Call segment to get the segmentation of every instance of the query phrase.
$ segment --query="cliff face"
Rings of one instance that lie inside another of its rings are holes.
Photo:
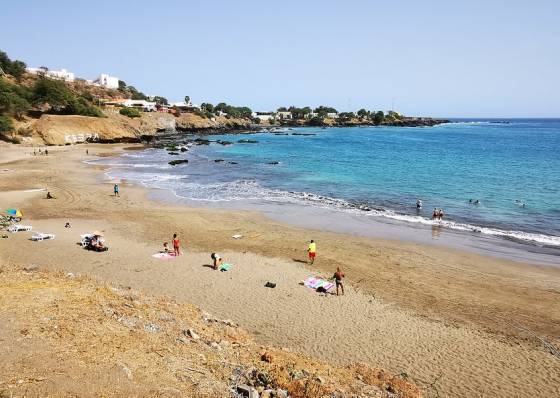
[[[157,130],[165,128],[157,119],[144,117],[136,119],[131,119],[118,114],[108,113],[108,118],[99,118],[79,116],[74,116],[44,115],[39,119],[29,125],[32,135],[36,141],[42,142],[48,145],[62,145],[78,143],[86,141],[91,142],[140,142],[145,136],[149,137],[154,135]]]
[[[145,113],[139,118],[132,119],[113,112],[106,112],[107,118],[100,118],[69,115],[43,115],[38,119],[28,124],[28,128],[35,142],[50,145],[63,145],[79,143],[86,141],[91,142],[113,143],[118,142],[133,142],[150,141],[157,133],[176,128],[178,134],[185,133],[199,133],[247,129],[251,126],[249,121],[242,119],[227,119],[223,117],[217,117],[215,121],[199,117],[193,114],[183,115],[177,118],[169,114]]]

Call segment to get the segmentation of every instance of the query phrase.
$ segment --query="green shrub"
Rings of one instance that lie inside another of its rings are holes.
[[[127,108],[125,107],[119,111],[119,113],[130,118],[141,117],[141,116],[140,112],[136,109],[132,108]]]
[[[194,114],[197,116],[202,117],[200,118],[205,118],[205,114],[200,110],[196,110],[195,112],[194,110]]]
[[[3,135],[13,130],[13,124],[12,120],[9,116],[5,115],[0,115],[0,135]]]
[[[82,94],[81,93],[80,98],[84,98],[86,100],[93,103],[94,99],[91,93],[90,92],[86,92]]]

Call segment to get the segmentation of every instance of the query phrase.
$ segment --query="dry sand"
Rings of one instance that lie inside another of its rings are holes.
[[[53,241],[33,242],[29,240],[30,233],[21,232],[0,240],[0,256],[5,261],[69,271],[124,284],[138,290],[184,300],[222,318],[231,318],[263,344],[287,347],[315,358],[343,364],[361,361],[385,368],[394,374],[405,373],[430,396],[459,397],[560,397],[560,361],[543,343],[521,329],[521,325],[556,347],[560,346],[560,270],[552,267],[541,267],[490,258],[475,254],[404,242],[377,240],[295,227],[272,221],[256,212],[192,208],[149,201],[144,189],[119,181],[120,197],[112,196],[113,181],[106,180],[98,167],[83,164],[86,159],[120,151],[122,146],[87,145],[83,146],[51,148],[49,156],[28,156],[29,148],[0,148],[0,182],[0,208],[17,207],[25,213],[24,223],[41,232],[57,234]],[[319,294],[297,283],[309,275],[330,278],[338,265],[346,274],[346,295]],[[79,235],[94,229],[103,230],[110,250],[104,253],[88,252],[78,245]],[[183,256],[165,262],[152,257],[175,232],[179,234]],[[215,251],[234,266],[227,272],[216,272],[211,269],[210,253]],[[307,243],[311,237],[317,241],[318,257],[313,267],[305,263]],[[45,192],[22,192],[47,186],[56,199],[47,201]],[[266,281],[277,283],[276,289],[264,288]],[[245,237],[238,240],[229,238],[236,233]]]

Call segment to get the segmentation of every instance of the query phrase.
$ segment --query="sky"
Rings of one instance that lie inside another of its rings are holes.
[[[103,73],[115,76],[148,95],[160,95],[173,102],[182,101],[187,94],[196,104],[224,102],[236,106],[247,106],[256,111],[275,110],[282,106],[331,106],[342,112],[364,108],[372,111],[393,109],[409,116],[473,118],[560,117],[560,0],[472,0],[468,1],[396,0],[326,0],[272,1],[264,0],[160,1],[124,1],[0,0],[0,50],[32,67],[46,66],[52,70],[64,68],[81,78],[92,79]]]

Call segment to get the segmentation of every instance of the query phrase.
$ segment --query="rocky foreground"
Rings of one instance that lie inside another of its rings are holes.
[[[406,381],[407,375],[392,375],[385,371],[365,364],[356,364],[340,367],[316,361],[280,348],[257,346],[247,334],[231,321],[218,319],[183,302],[144,294],[125,286],[111,283],[101,283],[69,273],[45,271],[36,266],[18,266],[2,264],[0,268],[0,320],[3,326],[0,330],[0,358],[0,397],[45,396],[89,396],[229,397],[423,397],[422,391]]]

